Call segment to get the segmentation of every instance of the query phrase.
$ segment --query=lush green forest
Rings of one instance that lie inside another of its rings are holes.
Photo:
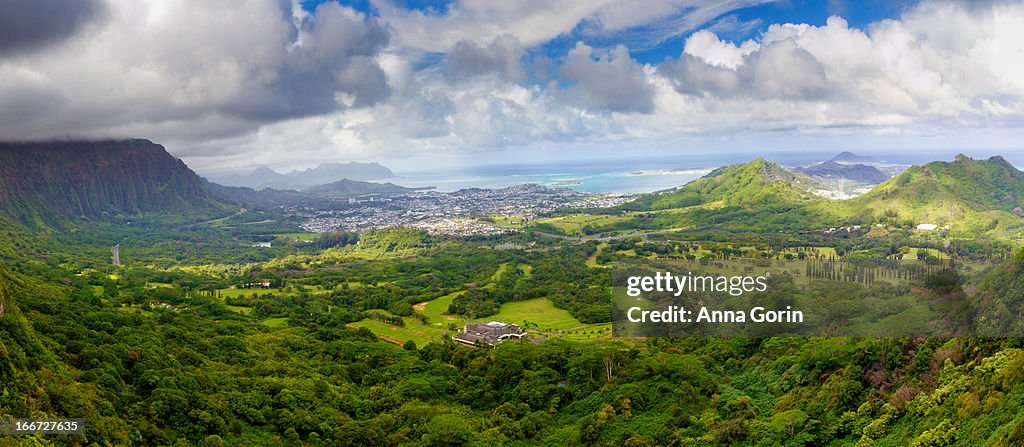
[[[308,446],[607,445],[648,446],[925,446],[1024,445],[1024,347],[1019,338],[997,337],[1017,332],[1024,256],[1003,223],[965,237],[915,232],[899,221],[914,218],[860,213],[864,226],[825,220],[838,211],[824,208],[778,166],[762,160],[721,170],[680,190],[647,196],[616,210],[544,222],[513,235],[475,239],[432,235],[407,228],[305,235],[279,210],[243,210],[204,196],[194,208],[185,187],[164,211],[144,212],[130,203],[81,201],[97,214],[22,213],[20,206],[4,206],[0,224],[0,418],[51,417],[85,418],[84,435],[19,435],[0,439],[0,445]],[[866,321],[901,315],[910,306],[948,306],[973,312],[957,337],[614,337],[611,330],[613,265],[640,259],[650,262],[671,261],[695,271],[719,274],[773,273],[773,299],[807,298],[825,308],[852,299]],[[963,167],[938,165],[897,178],[863,201],[872,203],[898,185],[966,175],[994,178],[962,199],[970,216],[992,211],[1013,215],[1018,186],[1004,187],[1016,174],[998,178]],[[495,319],[522,326],[530,336],[489,348],[460,346],[451,340],[464,324]],[[624,235],[613,239],[559,237],[560,228],[584,223],[598,227],[606,222]],[[45,201],[48,188],[14,191],[7,196]],[[120,241],[122,266],[111,265],[111,242]],[[122,184],[96,187],[119,192]],[[852,225],[835,232],[820,227]],[[984,166],[1003,169],[996,159]]]

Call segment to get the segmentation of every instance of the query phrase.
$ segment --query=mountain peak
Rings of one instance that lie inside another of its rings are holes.
[[[959,153],[952,162],[938,161],[910,168],[864,195],[853,200],[852,204],[862,208],[874,210],[875,214],[894,216],[911,221],[964,226],[987,224],[993,220],[991,216],[981,219],[967,219],[972,213],[999,211],[1009,212],[1024,202],[1024,175],[1000,156],[982,160],[976,160]]]
[[[267,165],[261,165],[254,170],[250,175],[271,175],[269,176],[280,175]]]
[[[874,157],[856,154],[848,151],[843,151],[831,159],[830,161],[847,164],[852,163],[868,164],[879,163],[879,160]]]

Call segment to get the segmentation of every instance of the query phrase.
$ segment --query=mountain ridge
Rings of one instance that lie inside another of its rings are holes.
[[[862,196],[849,200],[847,206],[864,213],[925,222],[941,225],[963,223],[958,221],[975,214],[988,213],[994,218],[1000,217],[994,212],[1012,213],[1024,203],[1024,174],[998,155],[982,160],[976,160],[959,153],[952,162],[936,161],[922,165],[910,167],[904,172],[881,184]]]
[[[212,181],[225,186],[245,187],[257,190],[268,188],[283,190],[293,189],[300,190],[316,186],[335,182],[345,179],[357,181],[382,180],[395,177],[394,173],[388,168],[376,162],[364,163],[355,161],[346,163],[328,162],[322,163],[315,167],[302,170],[295,170],[282,174],[265,165],[260,166],[248,173],[210,173],[204,176]]]
[[[819,186],[814,180],[802,174],[792,172],[775,163],[760,157],[748,162],[721,167],[696,180],[672,189],[650,193],[623,208],[631,210],[659,210],[715,203],[719,203],[725,206],[788,206],[819,199],[809,191]]]
[[[65,141],[0,143],[0,204],[6,213],[23,222],[42,221],[52,222],[67,218],[83,217],[92,218],[122,214],[134,214],[157,211],[172,211],[217,210],[225,205],[212,196],[200,178],[180,160],[168,153],[163,146],[144,139],[122,140]]]

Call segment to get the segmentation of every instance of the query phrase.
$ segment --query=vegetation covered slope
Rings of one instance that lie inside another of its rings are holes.
[[[974,160],[959,154],[953,162],[934,162],[921,166],[914,166],[897,176],[877,186],[865,195],[843,202],[838,202],[834,209],[849,216],[900,223],[931,223],[941,226],[950,225],[954,231],[981,232],[997,228],[1011,229],[1020,227],[1021,204],[1024,204],[1024,175],[1001,157],[997,156],[984,160]]]
[[[1024,321],[1020,320],[1024,308],[1024,252],[1007,261],[1002,265],[991,269],[972,284],[971,305],[975,315],[974,322],[975,328],[978,333],[991,336],[1001,336],[1007,334],[1019,334],[1024,332]]]
[[[704,204],[716,204],[724,206],[764,207],[790,206],[817,199],[807,191],[815,186],[814,181],[805,176],[793,173],[774,163],[761,158],[746,163],[727,166],[715,170],[700,179],[679,187],[646,195],[622,208],[630,210],[660,210],[686,207]]]
[[[43,221],[51,223],[66,218],[129,215],[153,211],[190,211],[219,209],[224,205],[212,198],[200,178],[183,163],[166,152],[163,147],[147,140],[136,139],[119,141],[58,141],[35,143],[0,143],[0,210],[25,223]]]

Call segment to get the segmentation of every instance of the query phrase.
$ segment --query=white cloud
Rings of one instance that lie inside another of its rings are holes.
[[[744,57],[757,50],[761,46],[756,42],[749,39],[739,46],[729,42],[722,41],[712,31],[702,30],[692,34],[686,41],[684,47],[684,53],[701,59],[708,64],[717,67],[735,69],[743,63]]]
[[[790,141],[808,136],[897,142],[974,141],[996,144],[1024,122],[1024,3],[924,2],[898,17],[858,28],[835,16],[822,25],[772,24],[756,38],[739,42],[728,41],[730,30],[749,25],[735,18],[706,23],[750,2],[729,3],[670,0],[639,4],[624,0],[568,3],[459,0],[444,11],[409,11],[385,2],[375,3],[382,16],[375,20],[330,1],[308,15],[278,0],[192,2],[184,0],[107,0],[102,19],[82,25],[73,34],[0,57],[0,134],[9,139],[75,136],[133,136],[157,139],[198,167],[270,164],[285,167],[331,160],[403,160],[415,155],[440,157],[512,148],[579,147],[611,141],[718,141],[723,138]],[[679,57],[656,66],[638,63],[628,51],[705,26],[689,36]],[[536,46],[565,36],[585,36],[585,40],[560,55],[537,55]]]
[[[156,139],[193,142],[252,130],[267,122],[332,112],[346,105],[368,106],[388,96],[386,78],[375,57],[388,40],[385,30],[371,19],[335,3],[324,4],[296,25],[291,4],[265,0],[192,2],[181,0],[111,0],[106,6],[108,16],[103,25],[68,38],[41,51],[0,58],[0,103],[18,102],[19,108],[0,107],[0,133],[8,138],[42,138],[64,136],[144,136]]]
[[[449,5],[443,13],[435,10],[408,10],[389,0],[377,0],[372,3],[391,27],[399,46],[433,52],[447,51],[459,42],[470,42],[483,45],[502,35],[514,35],[526,48],[538,45],[560,36],[565,36],[578,29],[589,39],[605,39],[624,44],[633,49],[660,44],[670,38],[681,35],[730,11],[753,5],[778,0],[601,0],[562,2],[542,0],[501,1],[485,0],[458,0]]]

